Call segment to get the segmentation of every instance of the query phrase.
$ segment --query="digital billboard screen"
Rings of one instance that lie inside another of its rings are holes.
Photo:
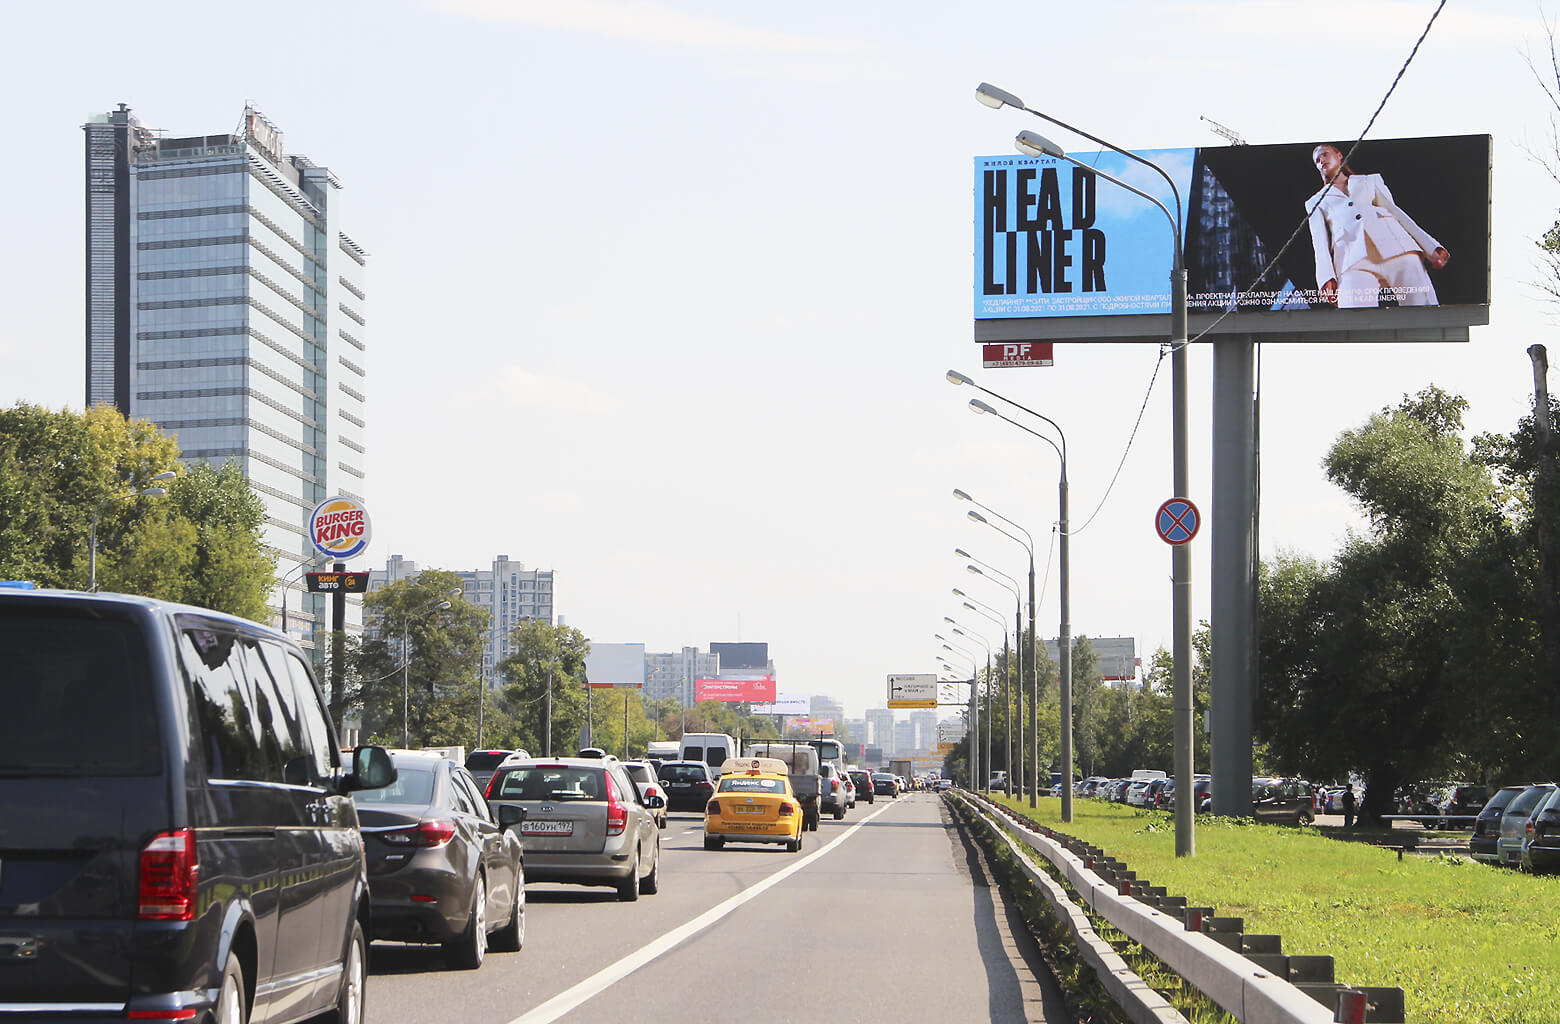
[[[1326,317],[1342,310],[1392,310],[1413,306],[1488,306],[1491,140],[1489,135],[1364,141],[1343,167],[1339,165],[1351,143],[1321,140],[1273,145],[1146,150],[1139,154],[1165,170],[1179,193],[1184,226],[1183,253],[1188,276],[1189,312],[1303,313],[1289,322],[1295,331],[1327,329]],[[1170,307],[1171,227],[1163,210],[1094,172],[1112,175],[1151,195],[1173,213],[1177,201],[1163,177],[1119,153],[1074,155],[1086,168],[1059,157],[983,156],[974,160],[975,228],[974,313],[976,320],[1118,316],[1166,314]]]
[[[694,701],[751,702],[772,703],[776,698],[776,684],[773,676],[731,676],[724,675],[717,677],[695,679]]]

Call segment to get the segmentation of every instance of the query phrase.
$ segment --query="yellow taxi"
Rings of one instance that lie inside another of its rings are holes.
[[[784,844],[790,853],[801,850],[803,819],[800,805],[790,786],[785,762],[775,757],[729,758],[722,766],[720,779],[706,807],[704,847],[708,850],[721,849],[727,841]]]

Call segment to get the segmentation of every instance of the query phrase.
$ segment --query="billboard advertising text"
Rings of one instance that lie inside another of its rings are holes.
[[[1488,135],[1364,141],[1344,166],[1351,143],[1316,140],[1293,144],[1148,150],[1139,154],[1164,170],[1180,196],[1189,311],[1310,311],[1316,318],[1338,309],[1489,304],[1490,139]],[[1164,177],[1118,153],[1107,151],[1078,157],[1088,168],[1058,157],[982,156],[974,160],[975,228],[974,318],[978,319],[1168,313],[1173,232],[1165,211],[1094,172],[1095,168],[1141,189],[1175,213],[1177,200]],[[1313,327],[1308,316],[1297,329]]]
[[[773,676],[722,676],[720,677],[695,679],[694,701],[753,702],[773,702],[776,698],[776,684]]]

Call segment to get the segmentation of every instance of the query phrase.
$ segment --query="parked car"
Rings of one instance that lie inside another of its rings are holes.
[[[655,809],[655,818],[660,829],[666,829],[668,819],[666,793],[662,786],[658,773],[658,766],[646,761],[625,761],[623,766],[633,780],[648,804],[648,797],[657,796],[661,798],[661,806]]]
[[[1470,822],[1453,820],[1453,816],[1464,816],[1477,815],[1489,798],[1489,789],[1483,785],[1463,784],[1456,784],[1447,789],[1439,806],[1439,811],[1442,816],[1437,822],[1439,829],[1460,829],[1470,827]]]
[[[352,793],[387,785],[396,773],[383,747],[358,747],[344,761],[326,705],[304,653],[281,632],[217,612],[126,595],[0,589],[0,703],[0,743],[6,765],[0,835],[5,911],[4,1004],[29,1022],[144,1019],[294,1020],[330,1011],[340,1020],[363,1020],[367,959],[368,881]]]
[[[714,790],[715,775],[708,765],[699,761],[672,761],[661,763],[658,769],[658,777],[664,785],[668,811],[697,811],[702,812]]]
[[[890,773],[882,772],[872,773],[872,778],[874,793],[878,795],[887,795],[895,799],[899,794],[899,784],[896,776]]]
[[[1518,866],[1524,871],[1545,874],[1560,870],[1560,788],[1556,788],[1540,801],[1528,818],[1524,840]]]
[[[820,766],[819,772],[821,780],[820,795],[820,814],[832,815],[835,820],[844,819],[847,808],[847,795],[841,772],[832,762],[823,762]]]
[[[1496,791],[1478,812],[1470,842],[1470,855],[1474,860],[1495,863],[1499,862],[1497,844],[1500,832],[1500,823],[1506,809],[1513,800],[1528,788],[1528,784],[1506,786]]]
[[[1496,863],[1508,866],[1520,866],[1523,845],[1528,835],[1528,820],[1536,814],[1539,806],[1557,787],[1553,784],[1537,784],[1528,786],[1509,803],[1501,817],[1499,833],[1496,840]]]
[[[659,888],[660,832],[653,812],[663,804],[659,797],[645,798],[617,759],[575,758],[533,758],[502,765],[494,776],[489,803],[495,811],[506,804],[523,808],[526,817],[517,827],[523,845],[527,880],[615,886],[621,901],[637,900],[640,894],[654,894]]]
[[[485,792],[488,783],[495,769],[505,760],[511,757],[523,758],[531,756],[525,751],[518,749],[484,749],[470,752],[466,757],[464,765],[479,789]]]
[[[801,807],[790,787],[786,762],[769,757],[729,759],[723,766],[716,793],[707,804],[703,845],[706,850],[719,850],[728,842],[781,843],[792,853],[801,850],[804,827]]]
[[[849,774],[856,791],[857,798],[871,804],[875,803],[875,786],[873,785],[871,773],[862,769],[850,769]]]
[[[441,944],[449,965],[462,969],[480,968],[488,949],[511,952],[520,950],[524,936],[524,873],[521,841],[508,826],[520,824],[525,814],[516,806],[501,806],[496,819],[468,771],[435,752],[399,750],[391,752],[398,779],[390,786],[354,794],[368,867],[372,928],[370,938]]]
[[[1252,780],[1252,801],[1253,817],[1260,821],[1300,826],[1311,824],[1314,820],[1314,815],[1310,784],[1302,779],[1261,777]]]

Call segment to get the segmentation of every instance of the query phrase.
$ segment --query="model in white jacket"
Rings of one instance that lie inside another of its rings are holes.
[[[1397,206],[1380,174],[1354,174],[1343,162],[1342,152],[1328,143],[1314,148],[1312,157],[1325,184],[1308,202],[1320,300],[1345,308],[1372,308],[1379,305],[1383,288],[1401,305],[1438,305],[1438,299],[1425,267],[1444,268],[1450,253]]]

